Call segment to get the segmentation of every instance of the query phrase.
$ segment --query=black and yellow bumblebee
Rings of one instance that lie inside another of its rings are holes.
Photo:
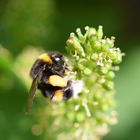
[[[73,92],[72,81],[65,78],[65,77],[70,71],[64,59],[64,56],[58,52],[51,52],[49,53],[45,53],[39,56],[38,58],[33,65],[31,69],[30,74],[33,80],[32,83],[29,93],[27,103],[27,108],[28,110],[31,108],[33,101],[34,96],[37,89],[39,89],[45,97],[47,97],[53,101],[59,101],[66,100],[70,99],[73,95]]]

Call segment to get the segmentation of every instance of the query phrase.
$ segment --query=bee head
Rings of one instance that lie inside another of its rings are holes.
[[[51,55],[50,56],[54,64],[62,64],[60,65],[64,64],[64,62],[62,54],[61,54],[58,52],[53,52],[49,54]]]

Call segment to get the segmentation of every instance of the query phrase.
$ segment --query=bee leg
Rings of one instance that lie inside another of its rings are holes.
[[[46,97],[50,99],[53,97],[53,93],[49,92],[51,91],[45,90],[41,90],[44,97]]]
[[[64,94],[63,95],[63,100],[67,100],[71,98],[73,95],[73,90],[71,85],[72,81],[69,80],[66,87],[64,88],[63,89]]]
[[[51,70],[53,74],[54,75],[58,75],[62,77],[63,77],[64,72],[63,68],[58,68],[60,69],[59,72],[57,67],[57,69],[53,67],[52,66]]]

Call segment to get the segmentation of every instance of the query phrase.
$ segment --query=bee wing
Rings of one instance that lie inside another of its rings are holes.
[[[40,81],[42,74],[42,70],[43,72],[42,68],[38,73],[36,77],[33,81],[28,95],[27,104],[27,109],[28,113],[31,108],[33,103],[33,100],[35,95],[36,89],[37,91],[38,84]]]

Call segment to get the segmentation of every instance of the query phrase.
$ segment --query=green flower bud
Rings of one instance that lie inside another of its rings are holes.
[[[109,53],[108,54],[109,56],[112,60],[114,64],[119,64],[122,60],[122,54],[118,48],[113,48],[115,49],[110,49]]]
[[[101,99],[102,97],[102,93],[98,92],[93,94],[95,95],[93,97],[95,101],[96,99],[96,101]]]
[[[101,42],[95,42],[95,43],[93,47],[96,51],[100,51],[102,46]]]
[[[85,114],[81,112],[82,113],[77,113],[76,118],[78,122],[81,122],[85,120]]]
[[[85,40],[85,39],[82,33],[81,34],[81,29],[79,28],[77,28],[76,33],[77,31],[78,38],[80,41],[80,42],[84,44]]]
[[[70,49],[77,51],[78,54],[82,56],[86,56],[85,55],[84,51],[80,43],[74,33],[71,33],[70,37],[67,41],[66,43],[68,44],[66,45],[70,47]]]
[[[116,51],[113,50],[115,49],[110,49],[109,53],[108,51],[108,56],[109,56],[111,60],[115,60],[116,58]]]
[[[114,86],[114,83],[111,81],[106,81],[103,85],[105,89],[109,90],[113,90]]]
[[[100,67],[99,70],[99,74],[103,75],[107,74],[108,70],[106,67]]]
[[[86,68],[80,63],[79,62],[77,66],[80,70],[84,70]]]
[[[93,53],[91,56],[91,59],[95,61],[99,60],[98,59],[98,54],[97,53]]]
[[[107,75],[107,78],[110,80],[114,79],[115,75],[116,74],[112,71],[109,71]]]
[[[114,64],[118,64],[122,62],[122,54],[118,52],[117,54],[116,52],[116,58],[113,60]]]
[[[103,35],[103,27],[101,26],[99,26],[97,32],[98,39],[102,39]]]
[[[94,46],[96,41],[98,41],[98,39],[96,35],[90,35],[92,36],[88,36],[90,37],[88,38],[91,45]]]
[[[96,35],[96,29],[95,28],[91,28],[87,27],[88,28],[84,28],[88,31],[86,32],[88,39],[91,35],[92,36]]]
[[[68,119],[73,121],[74,119],[75,121],[75,115],[74,114],[70,112],[70,113],[67,114]]]
[[[109,109],[109,108],[108,104],[104,103],[103,105],[102,103],[101,110],[104,111],[108,111]]]
[[[85,68],[84,73],[85,75],[89,75],[93,72],[88,68]]]
[[[102,46],[102,50],[104,51],[108,51],[110,47],[110,44],[106,43],[105,42]]]

